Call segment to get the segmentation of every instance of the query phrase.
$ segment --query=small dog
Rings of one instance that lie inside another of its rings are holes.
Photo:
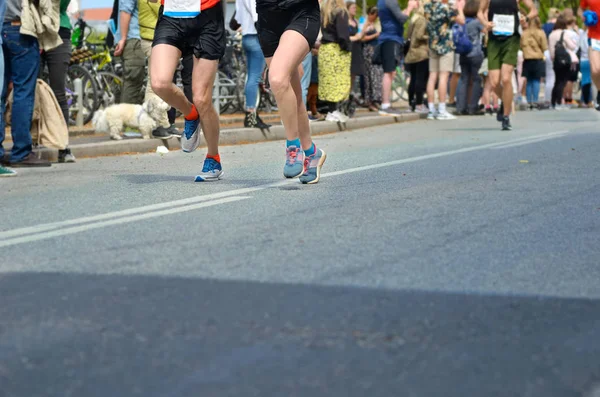
[[[102,110],[98,110],[94,115],[92,123],[97,132],[108,132],[112,140],[119,140],[123,139],[121,135],[124,126],[140,129],[143,139],[149,139],[153,130],[159,126],[159,120],[163,118],[170,106],[157,96],[151,96],[143,105],[125,104],[118,104],[112,105]]]

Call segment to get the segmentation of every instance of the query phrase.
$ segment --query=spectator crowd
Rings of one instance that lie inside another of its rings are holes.
[[[377,5],[360,11],[356,3],[342,0],[321,0],[321,29],[317,41],[302,63],[301,69],[303,98],[312,121],[346,122],[358,105],[384,116],[393,116],[405,111],[426,114],[430,120],[452,120],[458,115],[497,115],[501,120],[504,107],[538,110],[548,109],[563,110],[573,107],[592,107],[599,102],[591,76],[589,53],[588,23],[580,23],[583,16],[570,9],[563,10],[551,9],[544,25],[537,17],[527,18],[528,10],[520,10],[515,44],[518,48],[515,72],[496,81],[489,75],[496,58],[489,58],[488,53],[499,41],[490,38],[490,28],[482,23],[480,0],[410,0],[403,11],[396,0],[378,0]],[[33,150],[36,145],[58,148],[58,162],[74,162],[75,158],[68,147],[69,113],[65,89],[67,72],[70,62],[72,25],[67,10],[71,0],[3,0],[0,4],[0,17],[2,21],[0,53],[0,85],[2,92],[0,127],[0,159],[5,167],[0,167],[0,176],[15,175],[14,167],[50,167],[50,162],[39,158]],[[122,103],[141,104],[154,94],[151,85],[146,83],[146,66],[151,54],[153,37],[161,5],[159,1],[135,0],[114,0],[114,54],[123,60],[123,78]],[[266,65],[256,30],[256,0],[236,0],[236,11],[228,25],[242,34],[242,46],[246,56],[245,116],[244,125],[251,128],[268,128],[256,111],[259,86]],[[172,109],[165,114],[152,134],[155,138],[166,139],[180,134],[174,126],[176,110]],[[407,85],[408,111],[393,107],[396,84]],[[182,60],[184,91],[191,102],[191,58]],[[8,156],[2,147],[6,122],[10,124],[13,146]],[[507,103],[497,96],[499,83],[515,95],[515,103]],[[39,79],[40,71],[47,68],[49,86]],[[50,22],[40,23],[42,17]]]

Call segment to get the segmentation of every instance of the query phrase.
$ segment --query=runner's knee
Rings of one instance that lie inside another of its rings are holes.
[[[213,109],[212,96],[209,90],[205,92],[199,92],[194,94],[194,104],[198,112],[201,117],[208,112]]]
[[[291,83],[290,78],[285,72],[281,72],[277,70],[269,70],[269,80],[270,86],[272,90],[276,96],[284,92],[289,89]]]

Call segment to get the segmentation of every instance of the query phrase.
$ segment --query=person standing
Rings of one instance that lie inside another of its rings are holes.
[[[582,31],[577,24],[577,20],[572,9],[566,9],[563,13],[567,21],[568,26],[566,34],[568,36],[567,39],[577,44],[574,51],[575,55],[574,62],[571,68],[571,73],[565,89],[564,95],[565,103],[568,107],[572,107],[576,104],[573,99],[574,84],[579,80],[580,64],[580,58],[581,54],[580,47],[580,38],[583,32]]]
[[[259,116],[256,110],[259,92],[259,84],[265,65],[265,61],[259,41],[255,25],[258,18],[256,11],[256,0],[236,0],[236,19],[241,26],[242,40],[242,47],[246,56],[247,72],[246,70],[245,99],[245,112],[244,127],[266,129],[270,127]]]
[[[477,18],[477,14],[479,9],[479,0],[467,0],[464,10],[465,20],[465,29],[468,37],[473,47],[470,53],[460,55],[460,60],[461,76],[458,89],[457,102],[457,110],[459,114],[468,115],[476,115],[478,112],[478,104],[479,100],[482,95],[482,80],[479,72],[483,63],[484,56],[482,48],[482,37],[483,27],[481,23]]]
[[[547,106],[551,105],[550,104],[552,92],[555,82],[555,77],[553,65],[549,49],[544,52],[545,66],[545,79],[544,77],[545,87],[544,97],[546,105]],[[548,20],[542,27],[546,35],[547,39],[553,30],[557,19],[560,13],[557,8],[551,8],[548,13]]]
[[[38,158],[32,149],[31,126],[35,101],[35,93],[40,64],[40,48],[48,52],[64,43],[53,27],[59,26],[59,3],[48,0],[41,0],[35,2],[31,0],[6,0],[7,7],[2,26],[4,65],[5,69],[1,100],[1,115],[5,115],[9,81],[13,83],[13,103],[11,121],[11,131],[13,143],[10,157],[7,162],[4,158],[4,149],[2,145],[5,135],[5,122],[4,117],[0,117],[0,159],[12,167],[46,167],[51,166],[50,162]],[[34,21],[38,20],[40,15],[46,15],[49,19],[48,24],[38,24]]]
[[[580,7],[579,12],[583,17],[584,11],[588,11],[585,14],[590,16],[590,22],[587,17],[585,19],[588,26],[589,48],[589,59],[591,71],[591,79],[595,86],[600,89],[600,24],[597,22],[600,17],[600,0],[580,0]],[[598,93],[598,110],[600,110],[600,90]]]
[[[320,29],[320,6],[318,0],[257,0],[256,8],[258,15],[257,30],[262,49],[268,65],[271,88],[275,96],[287,137],[286,148],[286,162],[284,166],[284,177],[289,178],[300,177],[300,181],[305,184],[319,183],[321,170],[326,158],[326,153],[321,149],[316,147],[311,137],[309,119],[304,101],[299,70],[302,61],[315,43]]]
[[[381,65],[377,65],[373,63],[373,57],[381,31],[381,27],[378,22],[378,11],[377,7],[371,6],[367,11],[367,19],[363,28],[364,34],[363,39],[363,58],[365,63],[364,86],[364,102],[370,111],[378,111],[382,101],[382,90],[383,70]]]
[[[351,85],[354,86],[357,77],[365,75],[365,68],[363,54],[363,44],[362,40],[364,36],[364,29],[361,30],[357,20],[356,21],[357,7],[356,3],[351,1],[346,3],[349,19],[349,32],[351,44]]]
[[[581,94],[580,107],[593,107],[591,73],[589,58],[589,44],[588,31],[586,28],[580,36],[580,43],[581,55],[580,59],[581,81]]]
[[[340,103],[348,98],[351,91],[351,42],[348,12],[342,0],[328,0],[324,5],[322,11],[322,33],[321,44],[319,48],[319,90],[318,97],[329,106],[326,121],[337,122],[346,122],[349,117],[340,111]]]
[[[488,64],[490,81],[492,88],[503,101],[497,114],[497,120],[502,123],[502,130],[511,130],[510,116],[513,102],[513,78],[520,46],[520,37],[519,28],[520,24],[519,5],[518,0],[482,0],[478,16],[481,23],[490,34],[488,41]],[[536,17],[538,13],[533,0],[521,0],[520,2],[529,10],[528,15],[523,17],[527,22]]]
[[[527,100],[530,109],[539,108],[539,101],[540,83],[541,79],[545,77],[545,67],[544,54],[548,49],[548,44],[545,32],[541,29],[539,17],[531,19],[528,27],[523,33],[521,40],[521,46],[524,58],[523,69],[523,76],[526,78],[527,84],[526,92]]]
[[[440,0],[434,0],[424,5],[425,15],[428,21],[429,49],[429,76],[427,88],[427,94],[429,101],[429,110],[428,119],[447,120],[456,119],[446,110],[446,103],[449,77],[454,68],[454,45],[452,37],[452,25],[455,23],[464,25],[465,19],[463,12],[465,2],[462,0],[457,0],[452,8]],[[439,103],[438,109],[435,108],[435,89],[436,83],[438,87]]]
[[[71,23],[67,14],[67,9],[71,0],[60,0],[60,25],[58,33],[62,41],[61,45],[49,51],[43,51],[41,55],[41,65],[47,65],[49,76],[49,84],[62,111],[67,127],[69,124],[69,109],[66,94],[66,78],[70,62],[72,49],[71,38],[71,32],[72,28]],[[68,147],[58,151],[58,159],[59,163],[74,163],[76,160]]]
[[[138,0],[119,0],[119,18],[118,31],[120,36],[114,52],[115,56],[122,56],[123,60],[123,86],[121,96],[121,102],[129,104],[142,104],[144,100],[144,84],[146,61],[146,55],[142,48],[140,33]]]
[[[4,58],[2,42],[2,28],[4,24],[4,17],[6,9],[6,3],[4,0],[0,5],[0,21],[2,21],[2,25],[0,25],[0,86],[2,91],[4,84],[4,74],[5,70],[4,63]],[[0,177],[9,177],[16,176],[17,172],[9,168],[0,165]]]
[[[578,43],[573,42],[570,38],[571,37],[568,33],[568,22],[565,16],[561,15],[557,20],[554,29],[549,38],[549,47],[554,66],[554,70],[556,77],[556,81],[552,93],[551,104],[552,108],[560,110],[565,108],[562,104],[565,87],[572,73],[572,68],[576,58],[575,51],[577,47]],[[558,48],[567,50],[568,55],[563,59],[562,54],[557,52]]]
[[[409,103],[411,110],[421,113],[427,113],[427,108],[424,103],[424,99],[429,72],[429,37],[427,31],[428,22],[424,15],[423,0],[419,0],[419,6],[410,19],[407,36],[410,41],[410,47],[405,59],[405,64],[411,77],[408,89]]]
[[[407,8],[402,12],[396,0],[378,0],[377,6],[382,28],[378,42],[382,65],[384,74],[382,84],[382,104],[379,113],[384,116],[390,116],[399,115],[399,111],[391,108],[392,85],[396,75],[397,67],[401,65],[402,61],[404,40],[404,25],[408,20],[413,10],[418,9],[418,2],[415,0],[409,0]]]

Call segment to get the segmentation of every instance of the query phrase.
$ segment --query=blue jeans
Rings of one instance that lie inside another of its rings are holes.
[[[302,99],[304,104],[306,104],[308,91],[311,82],[312,68],[312,54],[310,51],[306,56],[302,62],[303,71],[303,75],[301,80],[302,94]]]
[[[535,104],[539,102],[540,82],[540,80],[536,80],[528,79],[527,81],[526,92],[527,100],[528,104]]]
[[[13,81],[13,99],[11,125],[11,132],[13,140],[10,162],[19,162],[32,152],[32,140],[30,131],[35,100],[35,92],[40,62],[39,45],[36,38],[19,34],[20,27],[5,23],[3,27],[4,73],[4,83],[2,89],[2,104],[0,114],[4,114],[6,107],[7,90],[9,81]],[[5,135],[5,127],[4,118],[0,117],[0,158],[5,155],[2,145]]]
[[[242,46],[245,52],[247,61],[247,78],[245,90],[246,109],[254,109],[257,105],[258,87],[265,65],[265,59],[258,39],[258,35],[252,34],[250,35],[244,35],[242,39]]]

